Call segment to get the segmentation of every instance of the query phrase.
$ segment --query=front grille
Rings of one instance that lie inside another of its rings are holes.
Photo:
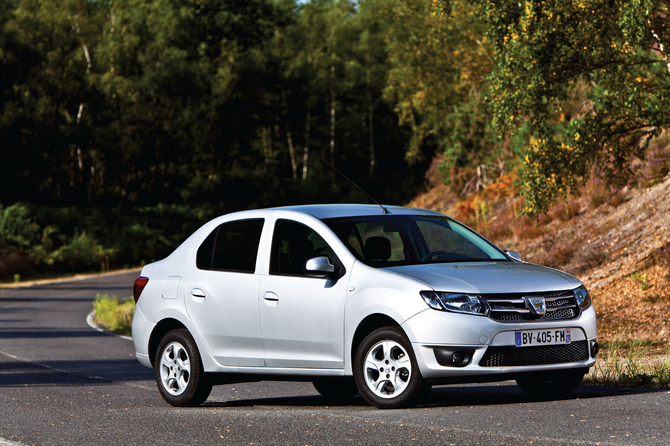
[[[490,318],[500,322],[547,321],[573,319],[579,316],[579,308],[572,290],[554,292],[540,293],[487,294],[482,296],[487,300],[491,308]],[[530,297],[544,297],[546,302],[546,314],[539,318],[528,309],[523,298]]]
[[[541,365],[567,363],[588,360],[589,358],[587,340],[570,343],[572,344],[550,346],[528,347],[505,346],[499,347],[489,347],[478,364],[483,367],[520,366]]]

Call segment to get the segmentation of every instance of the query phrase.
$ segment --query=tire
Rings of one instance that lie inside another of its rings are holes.
[[[161,395],[169,405],[178,407],[191,406],[198,406],[204,402],[210,394],[212,386],[204,372],[201,359],[196,344],[187,329],[178,329],[169,332],[160,340],[155,359],[154,368],[157,385]]]
[[[389,326],[375,330],[366,337],[360,345],[357,351],[354,362],[354,376],[361,394],[367,402],[376,407],[386,409],[410,406],[420,395],[426,393],[427,387],[419,370],[411,344],[400,327],[394,326]]]
[[[315,388],[323,397],[332,402],[337,403],[346,403],[350,401],[358,394],[359,390],[353,377],[335,378],[330,377],[326,378],[319,378],[314,380],[313,384]]]
[[[517,378],[516,382],[523,391],[534,398],[543,399],[551,399],[563,397],[576,389],[580,384],[584,376],[588,369],[579,369],[577,370],[570,370],[530,373],[522,377]]]

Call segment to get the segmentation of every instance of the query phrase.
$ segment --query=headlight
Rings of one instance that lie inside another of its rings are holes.
[[[432,308],[437,310],[488,316],[490,308],[486,300],[478,295],[467,294],[429,291],[422,291],[421,295],[427,304]]]
[[[583,285],[578,288],[576,288],[573,292],[576,298],[580,310],[584,310],[591,306],[592,303],[590,295],[584,285]]]

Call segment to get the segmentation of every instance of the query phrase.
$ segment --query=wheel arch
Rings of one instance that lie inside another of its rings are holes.
[[[387,315],[378,313],[369,315],[361,321],[355,331],[352,341],[350,352],[350,362],[353,371],[354,358],[359,347],[365,337],[375,330],[387,326],[397,326],[402,330],[401,324],[394,319]]]
[[[172,318],[168,318],[160,321],[154,328],[150,337],[149,344],[149,350],[148,352],[152,367],[155,367],[155,358],[158,347],[161,340],[166,334],[173,330],[183,328],[189,330],[184,324],[177,320]]]

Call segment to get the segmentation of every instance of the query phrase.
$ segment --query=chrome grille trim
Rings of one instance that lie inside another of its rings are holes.
[[[487,301],[491,309],[489,317],[494,320],[505,323],[512,322],[522,322],[553,321],[558,320],[573,319],[579,316],[580,312],[574,294],[570,289],[565,291],[541,293],[487,294],[482,295]],[[526,307],[524,297],[530,296],[544,297],[546,304],[546,311],[545,315],[539,318],[531,313],[531,311]]]

